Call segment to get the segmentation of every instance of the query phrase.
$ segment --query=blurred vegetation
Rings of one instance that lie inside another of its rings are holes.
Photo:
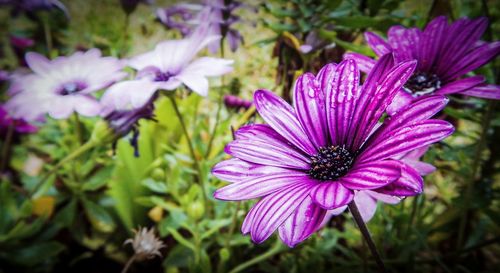
[[[134,264],[129,272],[332,272],[344,270],[375,273],[377,269],[349,213],[332,218],[327,227],[293,249],[288,249],[275,236],[261,245],[255,245],[238,230],[252,202],[221,202],[214,199],[211,194],[225,183],[210,175],[210,168],[225,157],[223,146],[231,140],[231,129],[256,119],[252,109],[235,111],[222,106],[219,119],[215,118],[222,94],[230,93],[230,82],[240,96],[250,100],[255,89],[274,90],[289,99],[294,79],[303,71],[316,71],[327,62],[339,62],[344,51],[355,51],[371,54],[362,37],[364,31],[369,30],[384,34],[394,24],[423,27],[434,16],[446,15],[451,18],[489,16],[491,28],[483,39],[497,41],[500,28],[499,1],[430,0],[332,0],[272,0],[246,3],[258,9],[242,9],[238,12],[244,20],[236,25],[245,38],[245,45],[234,53],[226,50],[224,58],[235,59],[235,70],[221,79],[212,80],[209,98],[203,98],[186,90],[176,91],[176,99],[194,144],[197,158],[191,158],[185,137],[168,98],[161,98],[156,104],[155,121],[141,121],[139,143],[140,157],[136,158],[126,138],[119,140],[115,155],[109,143],[101,145],[65,165],[37,187],[55,164],[80,146],[73,120],[47,120],[36,134],[15,137],[10,153],[10,161],[3,172],[0,184],[0,272],[119,272],[133,250],[122,243],[132,235],[132,229],[141,226],[154,226],[167,247],[161,250],[163,257]],[[392,206],[380,204],[376,215],[368,225],[391,272],[500,272],[500,160],[500,115],[498,103],[478,99],[454,97],[443,115],[457,126],[457,132],[444,142],[434,146],[423,160],[437,166],[438,170],[425,178],[425,193]],[[53,57],[71,53],[79,49],[99,47],[105,54],[127,58],[152,49],[158,41],[181,37],[174,31],[168,30],[154,19],[155,8],[173,5],[173,1],[156,1],[153,6],[141,5],[127,18],[117,0],[63,1],[69,10],[70,20],[58,11],[43,11],[29,17],[25,13],[14,16],[8,8],[0,9],[1,69],[13,71],[22,64],[9,42],[11,35],[32,38],[36,43],[25,50],[39,52]],[[83,139],[89,139],[99,128],[97,118],[81,118]],[[499,60],[479,70],[491,83],[498,82]],[[464,244],[457,248],[458,226],[464,212],[467,216]],[[306,54],[299,47],[308,43],[307,36],[314,32],[318,43]],[[468,181],[473,183],[470,202],[464,200]],[[193,166],[195,159],[201,167],[201,177]],[[208,194],[203,198],[202,185]],[[52,42],[47,46],[48,33]],[[208,145],[213,134],[213,145]]]

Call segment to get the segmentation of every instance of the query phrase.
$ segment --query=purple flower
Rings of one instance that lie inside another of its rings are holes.
[[[199,51],[212,41],[217,40],[216,36],[206,37],[204,29],[200,28],[188,38],[181,40],[164,41],[158,44],[153,51],[138,56],[129,60],[129,65],[138,71],[136,79],[115,84],[106,91],[101,100],[103,107],[101,114],[108,122],[118,135],[126,135],[129,131],[133,132],[131,143],[134,147],[136,156],[138,155],[137,144],[138,131],[137,126],[138,121],[142,119],[153,119],[154,105],[158,90],[175,90],[183,84],[193,91],[203,96],[208,95],[209,83],[207,77],[219,76],[232,71],[232,60],[207,57],[203,57],[193,60]]]
[[[63,119],[69,117],[74,111],[84,116],[94,116],[99,114],[101,110],[100,104],[91,94],[108,86],[126,76],[125,72],[121,71],[124,65],[122,61],[112,57],[101,57],[101,52],[97,49],[92,49],[86,52],[77,52],[68,57],[59,57],[53,60],[49,60],[40,54],[31,52],[26,54],[26,62],[33,72],[13,79],[13,87],[17,93],[7,102],[7,107],[15,118],[23,118],[27,120],[33,120],[47,113],[54,119]]]
[[[126,81],[114,85],[106,91],[102,99],[103,106],[119,110],[127,110],[140,108],[145,105],[158,90],[175,90],[183,84],[193,91],[203,96],[208,95],[209,83],[207,77],[220,76],[232,71],[232,60],[223,59],[208,57],[203,57],[193,60],[198,52],[209,43],[219,38],[214,36],[209,37],[205,37],[204,30],[201,29],[188,38],[180,40],[171,40],[162,42],[157,45],[153,51],[134,57],[129,61],[129,65],[138,71],[136,80]]]
[[[408,29],[401,26],[394,26],[389,29],[387,41],[372,32],[365,32],[365,39],[376,55],[381,56],[390,52],[394,52],[396,63],[416,59],[418,63],[416,70],[398,94],[394,102],[387,111],[392,114],[415,99],[435,94],[446,95],[455,93],[483,98],[500,99],[500,87],[496,85],[485,85],[483,76],[463,77],[468,73],[487,63],[500,53],[500,42],[486,43],[480,40],[488,24],[487,18],[472,20],[465,18],[460,19],[450,25],[447,22],[447,18],[442,16],[435,19],[429,23],[423,31],[417,28]],[[368,72],[374,65],[375,61],[365,56],[355,53],[348,53],[345,57],[356,59],[362,71]]]
[[[423,180],[417,169],[403,161],[399,156],[443,139],[453,132],[453,126],[446,121],[429,119],[446,105],[447,99],[441,96],[433,96],[416,102],[379,124],[380,119],[393,98],[413,72],[416,65],[414,61],[395,64],[391,53],[382,57],[369,74],[364,84],[360,86],[360,76],[355,60],[346,60],[338,65],[328,64],[315,76],[309,73],[302,75],[296,82],[293,107],[271,92],[258,89],[254,95],[254,102],[259,113],[268,125],[258,124],[241,127],[235,134],[236,139],[226,146],[225,152],[234,157],[215,165],[212,172],[216,177],[233,183],[216,191],[214,197],[223,200],[240,200],[263,198],[250,210],[241,228],[244,234],[250,233],[253,241],[259,244],[265,240],[278,228],[281,240],[291,247],[304,240],[319,228],[327,212],[349,204],[353,200],[356,191],[371,191],[397,197],[413,196],[423,191]]]
[[[228,108],[241,109],[239,108],[247,109],[251,107],[253,103],[252,102],[239,97],[234,95],[225,95],[224,98],[224,103]]]
[[[7,111],[3,106],[0,106],[0,135],[4,138],[7,133],[8,129],[10,126],[14,126],[14,132],[20,134],[27,134],[36,132],[38,129],[37,127],[27,122],[23,119],[15,119],[10,116]]]
[[[239,17],[233,14],[234,10],[243,5],[239,2],[235,1],[213,0],[206,0],[202,5],[181,3],[167,8],[157,10],[157,16],[159,20],[169,28],[178,29],[184,35],[188,35],[198,26],[202,25],[207,27],[208,31],[207,35],[219,35],[227,39],[231,50],[234,52],[243,41],[243,38],[239,32],[231,27],[234,23],[241,21]],[[221,45],[217,42],[213,42],[209,44],[209,51],[212,53],[217,53]]]

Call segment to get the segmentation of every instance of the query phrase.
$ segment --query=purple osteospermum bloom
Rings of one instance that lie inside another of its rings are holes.
[[[303,75],[296,81],[294,108],[287,104],[283,99],[268,91],[260,90],[254,93],[254,102],[258,112],[268,125],[258,124],[241,127],[235,134],[236,139],[227,145],[225,151],[234,157],[214,166],[212,173],[219,178],[233,183],[216,191],[214,197],[223,200],[243,200],[263,197],[250,211],[242,226],[242,233],[250,233],[253,241],[259,244],[265,240],[277,229],[282,240],[291,247],[304,240],[319,228],[327,211],[347,205],[353,200],[355,191],[369,191],[400,197],[416,195],[422,192],[423,181],[418,171],[398,158],[400,155],[441,140],[453,132],[453,126],[446,121],[429,119],[446,104],[447,100],[441,96],[435,96],[416,102],[380,124],[379,120],[397,92],[411,75],[415,67],[415,62],[404,62],[395,66],[392,55],[388,54],[382,57],[369,74],[363,85],[359,85],[359,72],[355,60],[346,60],[338,65],[328,64],[315,76],[309,73]]]
[[[224,95],[224,105],[225,103],[226,107],[236,109],[241,109],[239,108],[247,109],[251,107],[253,103],[251,101],[247,100],[244,99],[234,95]]]
[[[232,13],[243,4],[237,1],[211,0],[206,0],[202,5],[181,3],[167,8],[157,10],[157,16],[161,22],[169,28],[177,29],[184,35],[189,35],[196,26],[205,25],[208,29],[208,35],[217,35],[227,38],[230,48],[234,52],[243,41],[242,35],[235,29],[230,27],[235,23],[239,22],[240,18]],[[211,53],[215,53],[219,50],[220,44],[216,42],[209,43],[209,49]]]
[[[199,29],[186,39],[165,41],[157,45],[154,50],[131,59],[128,64],[138,71],[136,80],[123,81],[112,86],[106,91],[101,100],[103,107],[101,114],[109,123],[118,135],[124,135],[132,130],[134,134],[131,144],[134,146],[136,155],[138,154],[136,142],[138,137],[137,122],[141,119],[153,119],[154,105],[158,90],[175,90],[183,84],[193,91],[203,96],[208,95],[209,83],[207,77],[220,76],[232,71],[232,60],[207,57],[203,57],[193,60],[199,51],[209,43],[220,38],[215,36],[207,37],[204,29]]]
[[[38,129],[37,127],[27,122],[23,119],[15,119],[11,117],[3,106],[0,106],[0,135],[4,137],[10,126],[13,126],[14,132],[21,134],[27,134],[36,132]]]
[[[208,37],[204,35],[205,31],[201,29],[186,39],[165,41],[158,44],[153,51],[138,56],[133,58],[129,61],[129,66],[137,70],[137,79],[129,81],[122,82],[111,87],[104,95],[102,99],[102,103],[119,110],[127,110],[140,108],[145,105],[158,90],[175,90],[183,84],[193,91],[203,96],[207,96],[209,85],[207,77],[213,77],[222,75],[232,71],[232,60],[209,57],[203,57],[193,60],[198,52],[208,44],[219,38],[214,36]]]
[[[455,93],[491,99],[500,99],[500,87],[496,85],[485,85],[483,76],[463,77],[468,73],[487,63],[500,53],[500,42],[486,43],[479,40],[489,23],[485,17],[474,20],[463,18],[458,20],[449,26],[446,17],[438,17],[429,23],[423,31],[417,28],[408,29],[401,26],[394,26],[389,29],[387,41],[372,32],[365,32],[365,39],[376,55],[381,56],[390,52],[394,52],[396,63],[416,59],[418,63],[415,72],[398,94],[394,102],[388,110],[390,115],[416,98],[435,94],[446,95]],[[360,54],[354,53],[348,53],[345,57],[356,59],[363,71],[368,72],[373,66],[375,61]]]
[[[27,120],[33,120],[47,113],[53,118],[62,119],[69,117],[74,111],[84,116],[94,116],[99,114],[101,110],[100,104],[91,94],[125,77],[126,73],[122,71],[125,63],[113,57],[101,57],[101,52],[97,49],[92,49],[86,52],[77,52],[68,57],[59,57],[53,60],[49,60],[40,54],[31,52],[26,55],[26,62],[33,72],[14,79],[16,94],[6,105],[9,110],[15,118],[23,118]]]

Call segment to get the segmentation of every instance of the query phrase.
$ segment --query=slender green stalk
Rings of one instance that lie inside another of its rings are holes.
[[[100,142],[93,141],[89,141],[82,145],[60,161],[45,175],[35,187],[32,192],[32,195],[37,193],[37,192],[40,188],[47,180],[53,174],[64,165],[67,164],[76,158],[77,158],[98,145],[99,143]]]
[[[82,124],[77,113],[75,112],[73,115],[75,123],[75,132],[78,143],[78,145],[82,145],[83,143],[82,126]]]
[[[241,202],[237,202],[235,211],[234,212],[232,216],[231,226],[230,227],[228,231],[227,236],[225,243],[225,247],[228,248],[230,248],[230,241],[231,237],[235,230],[236,226],[237,219],[237,215],[241,205]]]
[[[48,15],[46,14],[45,13],[42,17],[43,31],[44,31],[46,46],[47,46],[47,50],[50,56],[52,54],[53,44],[51,31],[49,21]]]
[[[4,171],[7,166],[9,159],[10,148],[15,128],[14,124],[10,124],[7,129],[7,133],[3,144],[2,151],[0,167],[0,171]]]
[[[171,101],[172,105],[180,123],[184,134],[187,140],[188,144],[189,151],[194,162],[194,165],[198,173],[199,181],[202,190],[203,200],[205,204],[206,206],[207,204],[206,197],[207,199],[206,191],[204,183],[204,179],[200,164],[199,165],[198,159],[196,156],[193,144],[190,137],[184,120],[178,108],[174,95],[169,95],[168,97]]]
[[[211,133],[210,136],[205,155],[205,159],[206,157],[207,159],[210,154],[215,136],[216,135],[218,126],[220,122],[220,116],[222,108],[223,100],[223,91],[225,86],[224,75],[221,76],[222,89],[219,95],[217,109],[215,123]],[[221,58],[224,58],[224,39],[223,37],[220,41]]]
[[[474,192],[474,186],[481,162],[481,156],[487,141],[487,132],[490,126],[490,125],[495,107],[495,101],[489,101],[486,112],[483,117],[482,124],[482,129],[480,137],[472,163],[471,173],[467,181],[465,186],[464,205],[463,213],[461,217],[458,231],[457,248],[458,249],[462,247],[464,242],[465,232],[467,226],[469,209],[473,192]]]
[[[241,264],[236,267],[229,272],[230,273],[235,273],[240,272],[246,269],[251,266],[256,264],[269,258],[279,253],[283,250],[282,245],[282,243],[278,240],[276,240],[276,244],[270,249],[262,254],[257,256],[256,257]]]
[[[365,224],[357,207],[354,201],[354,199],[348,206],[349,210],[353,216],[354,219],[370,250],[375,260],[381,271],[382,272],[387,272],[384,264],[371,236],[369,231]]]

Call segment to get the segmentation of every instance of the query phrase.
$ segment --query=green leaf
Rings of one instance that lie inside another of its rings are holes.
[[[41,263],[46,262],[46,260],[57,255],[65,249],[64,245],[60,243],[54,242],[43,242],[39,243],[34,243],[28,246],[16,249],[12,249],[12,252],[9,253],[8,256],[11,262],[21,265],[26,266],[34,266]]]
[[[168,192],[166,183],[165,182],[155,181],[155,180],[151,178],[148,178],[144,180],[143,179],[142,183],[145,187],[154,192],[161,193],[166,193]]]
[[[101,206],[91,201],[83,199],[82,201],[87,216],[91,223],[93,227],[99,231],[103,232],[108,233],[112,232],[116,227],[114,222],[111,216],[107,210]]]

